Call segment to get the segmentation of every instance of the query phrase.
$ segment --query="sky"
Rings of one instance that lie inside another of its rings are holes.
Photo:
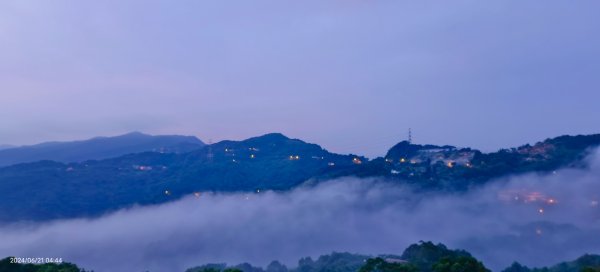
[[[462,193],[434,192],[417,194],[408,187],[378,179],[361,179],[349,177],[321,183],[315,186],[302,186],[286,192],[264,192],[257,194],[204,194],[156,206],[134,207],[95,218],[82,218],[39,223],[17,223],[0,226],[0,256],[26,256],[59,258],[97,272],[164,271],[184,271],[188,268],[208,263],[227,263],[233,265],[245,262],[264,267],[272,260],[277,260],[294,269],[300,258],[310,256],[314,259],[331,251],[358,253],[367,255],[388,254],[401,255],[406,247],[421,240],[442,243],[453,249],[465,249],[494,271],[500,271],[517,261],[530,267],[550,266],[560,262],[574,260],[586,253],[597,254],[600,247],[600,182],[600,152],[589,158],[589,169],[564,169],[548,175],[528,174],[504,178]]]
[[[599,133],[600,69],[600,2],[594,0],[570,1],[466,1],[366,1],[362,0],[252,1],[46,1],[10,0],[0,2],[0,144],[24,145],[53,140],[71,140],[139,131],[154,134],[177,134],[194,135],[207,142],[228,139],[239,140],[271,132],[281,132],[290,137],[317,143],[334,152],[381,156],[394,144],[407,138],[407,129],[412,128],[415,143],[448,144],[473,147],[488,151],[529,143],[564,134]]]

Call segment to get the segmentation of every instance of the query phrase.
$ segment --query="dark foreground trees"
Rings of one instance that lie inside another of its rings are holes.
[[[431,242],[419,242],[421,243],[409,246],[399,258],[379,258],[369,259],[359,272],[490,272],[482,263],[473,257],[468,252],[461,250],[451,250],[442,244],[435,244]]]
[[[419,269],[414,264],[405,263],[389,262],[382,258],[376,258],[368,259],[366,263],[358,272],[419,272]]]
[[[437,263],[433,265],[432,270],[435,272],[490,272],[483,264],[474,258],[469,256],[458,256],[460,257],[444,258]]]
[[[290,268],[283,264],[276,261],[271,262],[266,268],[256,267],[248,263],[244,263],[229,267],[226,263],[214,264],[207,264],[189,269],[185,272],[491,272],[482,263],[466,251],[449,249],[444,244],[435,244],[431,242],[421,242],[410,246],[400,255],[386,255],[372,256],[348,253],[334,253],[321,256],[315,260],[309,257],[301,258],[296,267]],[[530,268],[516,262],[501,272],[600,272],[600,255],[593,255],[587,254],[577,259],[569,262],[563,262],[550,267],[536,268]],[[18,264],[12,263],[10,258],[0,259],[0,272],[87,272],[70,263],[54,264]]]

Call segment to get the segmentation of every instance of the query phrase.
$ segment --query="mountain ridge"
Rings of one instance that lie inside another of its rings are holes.
[[[204,146],[203,142],[193,136],[165,135],[159,135],[155,136],[141,133],[142,132],[132,132],[126,134],[109,137],[96,137],[84,140],[71,141],[65,142],[46,142],[33,145],[16,147],[4,149],[0,149],[0,167],[15,164],[32,162],[44,160],[52,160],[66,163],[73,162],[81,162],[86,160],[103,159],[125,155],[131,153],[137,153],[150,151],[171,152],[186,152]]]
[[[530,145],[489,153],[467,148],[457,148],[450,146],[416,145],[404,142],[391,148],[386,157],[370,160],[360,155],[332,153],[318,145],[287,137],[282,134],[272,133],[239,141],[223,141],[182,153],[172,152],[151,152],[134,153],[106,159],[69,163],[46,161],[18,164],[0,168],[0,191],[7,192],[0,200],[0,222],[31,220],[38,221],[85,216],[96,216],[130,206],[158,204],[205,192],[256,192],[268,190],[285,191],[306,183],[318,183],[329,179],[347,176],[368,177],[381,177],[392,182],[412,186],[418,190],[464,191],[502,176],[530,172],[548,172],[564,167],[585,167],[584,158],[589,154],[589,150],[600,145],[600,135],[561,136]]]

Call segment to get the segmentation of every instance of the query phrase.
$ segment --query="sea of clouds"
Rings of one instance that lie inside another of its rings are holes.
[[[0,256],[35,257],[61,257],[84,268],[98,271],[183,271],[187,268],[206,263],[225,262],[232,264],[246,262],[263,266],[276,259],[293,268],[300,257],[309,256],[315,257],[335,251],[368,254],[401,254],[406,247],[421,240],[440,242],[452,248],[466,249],[496,272],[517,261],[530,266],[550,265],[560,261],[571,260],[585,253],[600,253],[600,152],[593,152],[587,169],[565,169],[545,174],[527,174],[500,179],[466,193],[416,193],[407,187],[381,179],[342,178],[310,186],[303,186],[288,192],[275,192],[216,194],[207,193],[158,206],[136,207],[119,211],[99,218],[89,219],[84,218],[33,224],[22,223],[0,226]]]

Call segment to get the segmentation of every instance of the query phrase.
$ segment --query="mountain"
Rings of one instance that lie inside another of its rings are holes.
[[[175,200],[188,195],[202,194],[206,192],[260,192],[266,190],[289,190],[301,184],[313,184],[332,178],[347,176],[370,177],[384,177],[391,182],[413,186],[417,190],[463,191],[502,176],[528,172],[548,172],[564,167],[585,167],[584,159],[594,147],[600,146],[600,134],[584,136],[562,136],[534,144],[487,153],[471,149],[448,146],[418,145],[403,141],[391,148],[385,157],[372,160],[356,155],[342,155],[329,152],[318,145],[287,137],[277,132],[241,141],[224,141],[187,152],[152,152],[134,153],[108,159],[66,163],[47,160],[21,164],[0,168],[0,192],[5,192],[0,199],[0,222],[11,222],[27,220],[46,220],[98,215],[133,205],[157,204]]]
[[[383,176],[393,180],[401,180],[427,189],[438,188],[457,190],[464,190],[492,179],[508,175],[530,172],[548,172],[564,167],[585,167],[583,160],[592,150],[600,145],[600,134],[594,135],[563,136],[546,140],[533,145],[524,145],[517,148],[503,149],[496,152],[484,153],[478,150],[467,148],[457,148],[453,146],[417,145],[405,141],[401,142],[390,149],[384,158],[379,158],[368,162],[362,170],[353,174],[360,176],[370,176],[374,175]]]
[[[65,142],[51,142],[28,146],[8,148],[4,149],[0,148],[0,166],[6,166],[21,163],[33,162],[45,160],[50,160],[60,162],[79,162],[87,160],[102,159],[116,157],[132,153],[137,153],[150,151],[161,152],[185,152],[200,148],[204,145],[200,140],[192,136],[155,136],[147,135],[137,132],[114,137],[99,137],[83,141]]]
[[[43,161],[0,168],[0,191],[7,192],[0,199],[0,221],[43,220],[84,216],[93,216],[137,204],[153,204],[171,201],[196,192],[227,191],[287,190],[325,172],[332,167],[349,167],[355,164],[353,160],[367,160],[363,157],[333,154],[314,144],[310,144],[296,139],[290,139],[280,134],[269,134],[241,141],[224,141],[186,153],[165,153],[151,152],[131,154],[111,159],[86,161],[79,163],[63,163],[52,161]]]

